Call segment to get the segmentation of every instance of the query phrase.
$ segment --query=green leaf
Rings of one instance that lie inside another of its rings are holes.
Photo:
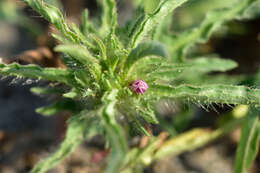
[[[31,171],[31,173],[44,173],[54,167],[61,161],[67,157],[79,144],[83,142],[84,138],[89,138],[96,134],[97,132],[94,126],[98,126],[96,116],[94,116],[93,112],[91,112],[87,113],[86,111],[82,111],[80,114],[72,117],[68,120],[68,127],[64,141],[62,143],[56,152],[44,160],[40,161]]]
[[[31,90],[30,91],[34,93],[35,94],[41,95],[52,94],[62,94],[66,91],[62,88],[50,87],[33,87],[29,89]]]
[[[246,9],[241,17],[238,18],[241,19],[251,19],[258,18],[260,15],[260,1],[256,1],[256,2],[247,8],[247,11]]]
[[[168,63],[155,64],[155,68],[153,68],[152,63],[148,65],[150,70],[142,71],[140,72],[137,70],[140,73],[147,73],[146,76],[147,78],[155,80],[155,79],[162,80],[167,80],[172,81],[179,77],[181,74],[183,78],[184,77],[192,77],[190,78],[194,79],[197,77],[201,77],[202,74],[216,71],[219,72],[224,72],[233,68],[237,67],[237,63],[234,61],[226,59],[223,59],[215,57],[199,57],[201,58],[196,58],[193,60],[189,60],[185,63],[181,63],[175,64]],[[142,69],[145,70],[144,66]],[[181,80],[183,79],[182,77]]]
[[[200,26],[191,30],[185,31],[172,40],[169,47],[170,52],[175,55],[172,58],[173,61],[177,61],[178,62],[182,61],[186,51],[189,46],[195,43],[203,43],[207,41],[213,32],[217,29],[225,22],[236,18],[240,15],[242,15],[247,8],[255,2],[258,0],[240,0],[234,5],[229,8],[218,10],[210,11],[200,25]]]
[[[137,110],[139,114],[146,122],[154,124],[158,124],[158,121],[155,115],[154,111],[146,109],[144,110],[139,108],[138,110],[137,108]]]
[[[49,116],[54,115],[62,111],[64,111],[77,112],[79,109],[79,105],[74,101],[70,99],[64,99],[60,101],[58,101],[55,103],[51,105],[39,108],[36,109],[36,112],[45,116]]]
[[[134,63],[134,68],[132,68],[131,73],[131,77],[133,80],[138,79],[145,79],[147,81],[152,76],[149,76],[151,72],[152,73],[156,71],[161,69],[159,68],[162,67],[164,65],[168,65],[166,61],[162,57],[156,56],[148,56],[143,58],[142,58],[138,60],[138,63]]]
[[[86,65],[91,64],[95,62],[96,63],[99,61],[94,57],[92,55],[88,50],[88,49],[82,46],[80,46],[72,44],[67,44],[65,45],[59,45],[55,47],[55,51],[64,53],[69,55],[80,62],[84,65]]]
[[[60,9],[64,8],[63,7],[60,1],[56,0],[43,0],[43,1],[56,7]]]
[[[216,57],[201,57],[190,60],[185,63],[186,65],[190,65],[192,71],[207,73],[210,72],[225,72],[232,69],[236,68],[238,65],[235,61],[227,59],[223,59]]]
[[[120,126],[116,121],[115,116],[115,107],[117,94],[118,90],[112,90],[111,92],[107,92],[103,97],[102,100],[104,105],[101,109],[102,122],[103,122],[105,129],[106,135],[110,144],[112,148],[112,150],[109,156],[108,160],[109,162],[106,168],[105,172],[108,173],[113,173],[120,172],[119,170],[121,169],[123,161],[124,161],[126,153],[126,141],[124,137],[122,132],[123,132],[121,127]]]
[[[163,69],[163,65],[162,68],[158,70],[156,70],[152,72],[147,75],[149,77],[147,78],[162,80],[173,80],[178,77],[182,74],[183,70],[187,69],[183,67],[179,67],[175,68],[173,67],[170,69]]]
[[[89,48],[94,49],[95,49],[95,47],[87,38],[81,31],[79,27],[74,23],[72,23],[71,26],[71,28],[74,32],[77,37],[77,41],[78,40],[82,43]],[[65,41],[64,45],[66,43]]]
[[[40,79],[47,80],[51,81],[64,83],[70,85],[72,85],[74,82],[74,78],[73,74],[70,70],[66,70],[55,68],[41,68],[40,66],[34,65],[20,65],[16,63],[12,63],[13,64],[6,65],[4,64],[0,64],[0,75],[7,75],[11,76],[24,77]]]
[[[63,94],[63,97],[68,98],[74,99],[78,97],[80,95],[79,91],[74,88],[73,88],[68,92]]]
[[[151,14],[156,10],[160,2],[160,0],[144,0],[144,9],[146,13]]]
[[[126,59],[124,65],[124,72],[126,76],[127,76],[130,71],[133,70],[134,65],[139,63],[137,62],[143,58],[151,56],[167,57],[167,53],[163,45],[158,42],[151,41],[149,42],[145,42],[140,44],[130,52],[130,53]]]
[[[246,118],[243,122],[242,129],[242,133],[241,135],[239,144],[236,152],[235,165],[234,173],[246,173],[256,156],[258,152],[259,147],[260,131],[259,111],[254,108],[251,107],[249,113]]]
[[[117,13],[116,4],[115,0],[100,0],[98,1],[101,5],[102,9],[102,22],[100,30],[103,34],[107,34],[108,31],[110,33],[108,34],[114,33],[117,26]]]
[[[173,16],[174,15],[170,14],[169,15],[165,17],[163,21],[160,22],[156,28],[156,29],[153,34],[152,37],[153,40],[158,40],[166,45],[168,45],[167,42],[164,43],[165,40],[171,40],[170,36],[169,36],[171,32],[170,30],[171,22],[176,22],[173,20]]]
[[[68,26],[66,25],[65,20],[62,14],[58,8],[41,0],[24,0],[24,2],[25,2],[31,7],[48,21],[56,27],[61,33],[63,35],[69,40],[74,42],[78,42],[76,35],[72,32]]]
[[[135,103],[135,110],[139,116],[141,116],[145,121],[149,123],[158,124],[158,121],[155,115],[155,111],[154,113],[153,108],[155,106],[150,105],[152,104],[148,102],[145,100],[141,100],[141,102],[137,101],[139,102]]]
[[[78,70],[74,72],[76,82],[82,86],[84,88],[90,87],[91,83],[91,75],[87,74],[89,73],[87,70],[83,69],[78,69]]]
[[[137,46],[138,44],[146,39],[154,28],[162,21],[163,21],[166,16],[167,16],[177,8],[187,1],[188,0],[164,0],[164,1],[160,3],[159,7],[151,14],[145,14],[140,25],[136,25],[133,32],[133,35],[131,35],[130,47],[132,48]]]
[[[86,8],[82,13],[81,19],[81,23],[80,28],[81,32],[86,36],[90,33],[96,32],[95,31],[95,29],[93,25],[89,19],[88,15],[88,11]]]
[[[235,75],[217,74],[201,74],[197,75],[197,73],[185,72],[178,78],[174,80],[174,85],[183,84],[183,83],[188,84],[196,85],[200,85],[203,83],[204,85],[215,84],[223,84],[236,85],[240,84],[247,79],[247,76],[245,75]],[[247,83],[244,83],[248,86],[254,86]],[[190,75],[185,75],[188,73]]]
[[[33,20],[27,17],[24,13],[22,9],[15,1],[1,0],[0,3],[0,18],[1,22],[3,20],[9,23],[17,25],[24,28],[30,32],[27,33],[31,34],[36,37],[43,33],[43,30],[38,23],[37,23]]]
[[[150,139],[147,144],[144,148],[136,147],[132,149],[128,152],[126,156],[126,160],[124,164],[124,168],[123,170],[125,171],[129,169],[133,170],[138,167],[143,168],[141,167],[147,166],[152,163],[154,153],[155,153],[158,148],[159,144],[160,146],[161,139],[160,137],[154,138],[156,137],[150,137]]]
[[[149,132],[147,131],[141,123],[136,116],[138,115],[131,115],[130,120],[131,120],[130,124],[132,124],[135,130],[136,128],[138,132],[139,130],[139,133],[143,134],[147,136],[150,136]]]
[[[179,99],[183,99],[189,102],[193,102],[199,104],[210,104],[214,103],[227,104],[242,104],[256,106],[260,106],[260,89],[252,89],[244,86],[240,86],[224,85],[217,84],[215,85],[194,86],[190,85],[182,85],[175,87],[163,85],[150,85],[148,90],[151,97],[154,95],[163,97],[168,98]]]
[[[90,37],[95,41],[99,48],[99,51],[101,55],[101,58],[104,60],[106,60],[107,57],[105,56],[107,56],[106,47],[101,39],[97,36],[93,34],[91,34]]]
[[[59,0],[42,0],[48,4],[52,5],[58,8],[59,9],[64,10],[63,7],[63,6]]]

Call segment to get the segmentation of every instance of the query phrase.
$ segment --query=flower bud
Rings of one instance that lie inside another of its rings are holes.
[[[148,85],[142,80],[136,80],[130,84],[130,89],[137,94],[144,94],[146,91],[148,87]]]

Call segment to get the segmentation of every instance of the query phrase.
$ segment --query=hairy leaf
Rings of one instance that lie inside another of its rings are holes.
[[[0,74],[3,75],[15,76],[20,77],[24,77],[40,79],[47,80],[51,81],[64,83],[70,85],[74,83],[74,79],[73,74],[70,70],[66,70],[55,68],[41,68],[40,66],[34,65],[20,65],[16,63],[13,63],[8,65],[2,64],[0,64]]]
[[[39,108],[36,109],[36,112],[45,116],[49,116],[54,115],[62,111],[64,111],[77,112],[79,109],[79,105],[74,101],[70,99],[63,99],[65,100],[58,101],[55,103],[51,105]]]
[[[31,90],[30,91],[34,93],[39,95],[54,94],[62,94],[66,91],[62,88],[46,87],[33,87],[29,89]]]
[[[79,27],[74,23],[71,24],[71,29],[72,29],[76,36],[78,41],[79,41],[89,48],[94,49],[95,49],[95,47],[87,38],[81,31]],[[66,42],[62,43],[65,44],[66,44]]]
[[[107,56],[106,47],[101,39],[97,36],[93,34],[90,35],[93,40],[95,41],[99,48],[101,58],[104,60],[106,60],[107,57],[105,56]]]
[[[64,53],[69,55],[80,62],[84,65],[91,64],[95,62],[99,62],[98,61],[95,57],[94,58],[91,54],[87,49],[81,46],[74,45],[70,44],[66,45],[58,45],[55,49],[55,51]]]
[[[258,18],[260,15],[260,1],[256,1],[255,3],[250,6],[249,7],[247,10],[245,10],[242,16],[239,16],[239,19],[251,19]]]
[[[146,38],[148,37],[150,33],[158,24],[159,23],[164,20],[165,17],[171,13],[175,9],[180,6],[188,0],[164,0],[164,1],[160,3],[159,7],[151,14],[147,14],[144,16],[142,21],[140,25],[136,26],[134,29],[133,35],[131,37],[130,46],[131,48],[135,47]]]
[[[91,33],[95,32],[95,29],[92,23],[89,19],[88,15],[88,11],[86,8],[82,13],[81,18],[81,22],[80,29],[82,33],[86,36],[90,33]]]
[[[170,52],[175,55],[171,58],[175,61],[183,61],[182,59],[185,53],[185,52],[189,46],[195,43],[202,43],[208,40],[212,33],[218,28],[225,22],[236,18],[240,15],[242,15],[247,8],[252,4],[258,0],[242,0],[237,2],[238,3],[232,6],[232,7],[220,10],[210,11],[202,22],[200,26],[191,30],[183,32],[171,41],[171,45],[169,48]]]
[[[92,137],[96,132],[95,128],[91,128],[96,125],[96,118],[94,119],[92,114],[94,113],[92,112],[86,113],[86,111],[82,111],[79,115],[75,116],[74,116],[68,120],[68,127],[64,141],[62,143],[58,149],[54,154],[50,156],[46,159],[40,162],[32,169],[31,173],[44,173],[55,166],[72,152],[73,152],[76,147],[84,140],[84,136],[87,137]]]
[[[227,59],[223,59],[216,57],[201,57],[191,60],[187,61],[186,65],[190,65],[192,72],[194,69],[194,71],[206,73],[211,72],[224,72],[232,69],[237,67],[238,66],[236,62],[232,60]]]
[[[148,79],[149,78],[154,79],[165,80],[169,80],[171,81],[175,79],[184,73],[185,74],[181,76],[187,77],[185,76],[190,77],[196,79],[197,75],[199,78],[202,74],[212,72],[218,71],[219,72],[224,72],[233,68],[237,67],[237,63],[234,61],[226,59],[222,59],[214,57],[209,58],[205,57],[199,57],[201,58],[196,58],[193,60],[189,60],[185,63],[168,63],[166,66],[165,63],[161,65],[156,65],[156,68],[152,68],[152,70],[148,71],[146,71]],[[153,66],[149,66],[150,69]]]
[[[101,110],[101,114],[103,121],[104,127],[107,134],[108,141],[112,148],[112,150],[109,157],[109,162],[106,168],[105,172],[108,173],[112,173],[119,172],[119,171],[122,166],[121,164],[123,163],[126,153],[126,142],[123,135],[122,130],[120,126],[116,121],[115,116],[115,107],[117,94],[118,90],[113,90],[109,93],[106,93],[102,98],[104,106],[103,106]]]
[[[45,2],[41,0],[24,0],[24,2],[25,2],[42,16],[56,27],[61,33],[63,35],[69,40],[75,42],[77,42],[77,38],[76,36],[70,29],[65,22],[64,18],[62,14],[58,8]]]
[[[147,122],[149,123],[158,124],[158,121],[155,115],[154,111],[149,108],[144,108],[136,107],[136,110],[141,117]]]
[[[159,95],[166,98],[184,99],[187,101],[204,104],[216,103],[227,104],[243,104],[256,106],[260,106],[260,89],[251,89],[247,87],[243,86],[221,85],[216,84],[216,85],[195,86],[189,85],[181,85],[176,87],[161,85],[150,85],[149,87],[149,91],[151,95]]]
[[[153,10],[156,10],[160,2],[160,0],[144,0],[144,9],[146,13],[151,14],[155,11]]]
[[[100,30],[100,32],[104,32],[104,34],[107,34],[107,32],[112,33],[114,33],[117,26],[117,15],[116,4],[115,0],[99,0],[98,2],[100,3],[103,11],[102,12],[102,24]]]
[[[167,53],[164,47],[164,46],[157,42],[153,42],[155,41],[151,42],[146,42],[139,44],[136,48],[132,50],[128,56],[125,61],[124,68],[124,73],[127,75],[133,68],[134,64],[138,64],[138,61],[143,58],[150,56],[154,56],[167,57]]]
[[[237,149],[235,162],[235,166],[234,173],[245,173],[252,163],[258,152],[259,147],[260,131],[259,111],[254,108],[251,107],[249,113],[243,123],[242,128],[242,135],[241,135],[239,144]]]

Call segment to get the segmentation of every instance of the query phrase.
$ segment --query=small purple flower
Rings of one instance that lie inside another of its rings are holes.
[[[144,94],[146,91],[148,87],[148,85],[142,80],[136,80],[130,84],[130,89],[137,94]]]

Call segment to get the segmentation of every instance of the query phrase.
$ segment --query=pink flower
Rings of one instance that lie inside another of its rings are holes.
[[[144,94],[146,91],[148,87],[148,85],[142,80],[136,80],[130,84],[130,89],[137,94]]]

